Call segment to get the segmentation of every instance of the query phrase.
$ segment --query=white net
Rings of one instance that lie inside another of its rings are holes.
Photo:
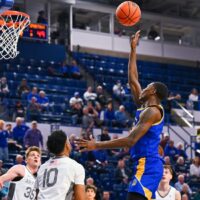
[[[6,11],[0,15],[0,60],[3,59],[12,59],[16,57],[19,53],[17,50],[17,45],[19,38],[19,37],[23,32],[23,31],[30,23],[30,18],[27,14],[19,12],[13,11]]]

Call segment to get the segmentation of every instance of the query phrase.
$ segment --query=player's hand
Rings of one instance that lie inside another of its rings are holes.
[[[93,139],[89,140],[81,139],[77,139],[75,140],[75,144],[78,148],[79,146],[80,151],[79,149],[80,152],[91,151],[96,149],[96,141]]]
[[[134,34],[131,38],[131,43],[130,41],[131,45],[131,49],[135,49],[138,43],[138,42],[140,35],[140,30],[136,32],[135,35]]]

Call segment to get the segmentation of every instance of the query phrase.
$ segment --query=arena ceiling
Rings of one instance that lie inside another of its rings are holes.
[[[168,16],[178,17],[182,18],[193,19],[200,19],[200,0],[134,0],[141,8],[144,11],[160,14]],[[95,2],[97,2],[116,6],[125,0],[95,0]],[[89,1],[94,2],[94,0],[81,0],[84,1]]]

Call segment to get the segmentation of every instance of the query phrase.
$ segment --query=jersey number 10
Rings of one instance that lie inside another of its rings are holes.
[[[57,181],[58,171],[58,169],[56,168],[50,168],[52,169],[47,170],[49,169],[45,169],[44,175],[43,178],[43,187],[51,187],[55,185]]]

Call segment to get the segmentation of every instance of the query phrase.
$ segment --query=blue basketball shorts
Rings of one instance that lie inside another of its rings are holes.
[[[155,193],[158,187],[159,183],[162,178],[163,174],[163,161],[159,158],[149,158],[142,157],[144,158],[141,158],[135,162],[134,163],[134,170],[133,168],[134,175],[129,185],[128,192],[135,192],[140,194],[144,196],[149,200],[155,199]]]

